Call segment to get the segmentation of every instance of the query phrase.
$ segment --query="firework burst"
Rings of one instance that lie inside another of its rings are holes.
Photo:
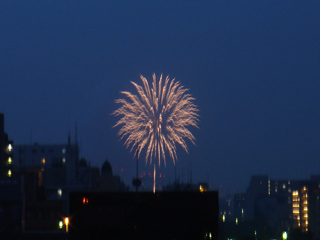
[[[159,167],[161,158],[166,166],[166,151],[168,152],[174,164],[177,159],[176,148],[176,143],[180,145],[187,153],[188,151],[187,145],[184,139],[188,139],[194,144],[195,138],[191,132],[186,127],[191,126],[198,127],[198,111],[197,106],[192,102],[195,100],[191,95],[186,93],[188,90],[181,86],[179,81],[175,81],[175,79],[170,80],[168,75],[164,80],[160,75],[159,82],[153,73],[153,80],[150,88],[146,78],[140,75],[143,85],[142,87],[134,82],[131,82],[136,88],[138,96],[126,91],[120,92],[128,98],[128,101],[124,99],[119,99],[115,102],[121,104],[120,108],[113,112],[114,115],[122,117],[114,127],[122,125],[118,133],[121,138],[126,138],[125,145],[128,148],[131,144],[131,152],[136,146],[140,153],[146,146],[146,164],[150,159],[150,165],[153,158],[158,159]]]

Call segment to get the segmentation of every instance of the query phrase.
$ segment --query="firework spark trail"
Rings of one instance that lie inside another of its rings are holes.
[[[122,104],[120,108],[113,112],[114,115],[122,117],[114,127],[122,125],[121,129],[119,130],[118,134],[122,139],[126,137],[125,144],[127,148],[131,145],[131,152],[135,146],[139,146],[139,152],[146,147],[146,164],[149,159],[151,164],[153,158],[158,158],[159,167],[161,158],[166,166],[166,152],[167,150],[174,164],[177,158],[176,149],[176,142],[188,153],[187,145],[184,139],[188,139],[194,144],[195,138],[191,132],[186,127],[191,126],[198,127],[198,111],[197,107],[193,102],[195,99],[189,94],[185,94],[188,90],[181,86],[179,81],[170,80],[168,75],[165,79],[163,84],[162,74],[157,85],[156,75],[153,74],[152,88],[150,88],[147,79],[141,75],[142,87],[134,82],[131,82],[137,90],[138,96],[126,91],[120,92],[125,95],[130,101],[123,99],[116,100],[116,103]]]

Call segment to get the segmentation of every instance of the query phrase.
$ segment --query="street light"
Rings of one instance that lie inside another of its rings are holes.
[[[282,238],[283,240],[287,240],[287,238],[288,236],[286,231],[285,230],[282,234]]]
[[[64,221],[66,226],[66,232],[68,232],[68,229],[69,219],[67,216]]]

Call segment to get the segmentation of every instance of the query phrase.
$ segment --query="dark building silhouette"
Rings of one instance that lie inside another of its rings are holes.
[[[236,193],[238,194],[234,194],[233,210],[233,214],[235,219],[235,221],[242,222],[244,221],[244,212],[246,205],[245,206],[246,197],[244,193]]]
[[[183,240],[186,239],[218,239],[219,230],[218,225],[219,208],[218,203],[218,192],[214,191],[207,192],[157,192],[154,194],[151,192],[133,192],[119,193],[77,192],[70,193],[70,222],[69,235],[70,239],[102,239],[102,238],[114,240],[115,239],[169,239]]]
[[[6,134],[4,128],[4,114],[0,112],[0,148],[1,146],[0,153],[0,176],[3,177],[11,177],[13,173],[12,167],[13,153],[13,141],[9,141],[7,132]]]

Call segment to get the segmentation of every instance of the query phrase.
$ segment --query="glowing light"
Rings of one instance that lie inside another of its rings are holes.
[[[193,102],[195,99],[189,94],[185,94],[188,90],[181,86],[179,81],[175,82],[174,78],[171,82],[168,75],[164,80],[163,84],[162,74],[157,82],[155,73],[153,76],[152,87],[150,87],[146,78],[140,75],[143,85],[143,87],[133,82],[131,82],[137,90],[138,96],[126,91],[121,92],[131,101],[123,99],[115,100],[123,106],[112,113],[117,116],[123,116],[114,127],[122,125],[118,135],[122,138],[126,137],[125,145],[127,148],[131,145],[131,152],[135,146],[139,146],[140,151],[146,147],[146,152],[145,161],[151,164],[153,158],[158,159],[159,167],[161,157],[166,165],[166,157],[165,152],[167,150],[174,164],[177,158],[176,149],[176,143],[180,145],[187,153],[188,151],[187,145],[184,139],[188,139],[194,144],[195,138],[191,132],[186,128],[189,126],[198,127],[198,111],[197,107]]]
[[[88,198],[84,197],[83,196],[82,203],[83,201],[83,205],[88,204]]]
[[[8,164],[11,164],[12,162],[12,158],[10,156],[8,159]]]
[[[57,192],[58,196],[61,197],[62,195],[62,189],[58,189]]]
[[[66,232],[68,232],[69,219],[67,216],[64,221],[66,226]]]
[[[8,171],[8,177],[11,177],[12,173],[10,169]]]
[[[285,232],[283,232],[282,236],[283,240],[287,240],[287,236],[288,237],[286,230]]]
[[[11,143],[10,145],[9,143],[8,147],[8,151],[11,152],[13,148]]]
[[[222,216],[222,221],[225,222],[225,215]]]
[[[45,158],[42,158],[41,162],[43,163],[41,164],[45,164]]]
[[[62,229],[63,227],[63,221],[59,221],[59,228]]]

